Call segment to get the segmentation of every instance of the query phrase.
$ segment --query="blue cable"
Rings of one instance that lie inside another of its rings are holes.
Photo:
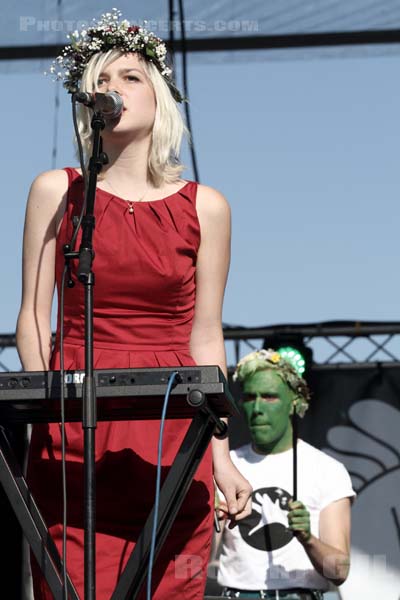
[[[153,521],[148,571],[146,600],[151,600],[151,593],[152,575],[154,559],[156,536],[160,494],[161,472],[162,450],[163,436],[166,414],[170,393],[176,377],[179,373],[175,371],[169,376],[167,388],[165,395],[160,424],[160,429],[158,445],[158,457],[157,462],[156,485]]]

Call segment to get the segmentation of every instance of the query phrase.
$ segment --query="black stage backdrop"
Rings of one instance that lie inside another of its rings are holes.
[[[358,598],[373,599],[398,600],[400,585],[400,367],[389,365],[371,365],[364,368],[357,368],[347,366],[325,369],[321,367],[312,370],[307,377],[312,393],[312,398],[309,409],[299,426],[300,437],[341,461],[349,471],[357,496],[352,509],[352,542],[351,573],[348,580],[340,589],[343,600]],[[250,440],[243,419],[234,417],[230,421],[231,447],[237,447]],[[239,387],[232,382],[231,388],[236,398],[240,397]]]

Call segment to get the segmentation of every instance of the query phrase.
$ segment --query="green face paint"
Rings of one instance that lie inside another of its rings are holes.
[[[292,429],[290,416],[294,397],[293,393],[277,373],[270,369],[257,371],[245,379],[243,387],[243,409],[246,420],[249,427],[253,443],[253,448],[257,451],[264,454],[277,453],[284,451],[292,447]]]

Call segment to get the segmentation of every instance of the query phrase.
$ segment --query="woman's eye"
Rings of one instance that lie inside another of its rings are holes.
[[[138,77],[137,77],[133,75],[128,75],[127,77],[128,81],[139,81]]]

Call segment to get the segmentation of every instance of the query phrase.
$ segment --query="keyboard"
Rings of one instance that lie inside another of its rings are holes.
[[[192,418],[201,405],[202,396],[219,417],[238,414],[238,410],[222,371],[216,366],[189,366],[191,367],[126,369],[100,369],[94,371],[94,376],[97,404],[97,419],[106,421],[123,420],[143,420],[160,418],[169,376],[174,371],[178,372],[178,382],[172,389],[168,404],[167,418]],[[0,373],[0,423],[20,423],[59,422],[61,418],[60,396],[61,392],[61,380],[60,371],[42,371],[40,372],[12,372]],[[84,371],[64,371],[65,421],[82,421],[82,399],[84,376]]]

